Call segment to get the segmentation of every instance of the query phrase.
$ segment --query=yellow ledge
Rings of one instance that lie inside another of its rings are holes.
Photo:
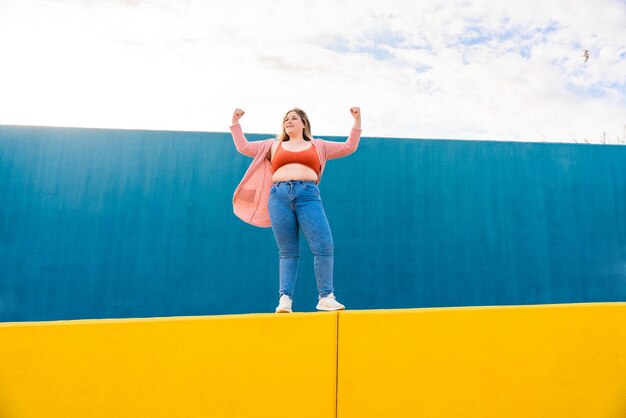
[[[626,303],[588,303],[582,304],[352,311],[332,313],[265,314],[162,318],[62,321],[0,324],[0,418],[43,417],[274,417],[287,415],[295,417],[521,417],[626,417]]]

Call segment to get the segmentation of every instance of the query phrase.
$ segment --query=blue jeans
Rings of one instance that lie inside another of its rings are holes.
[[[286,295],[293,299],[297,275],[299,259],[299,230],[301,229],[314,256],[314,269],[319,296],[324,297],[333,292],[333,276],[334,246],[330,228],[322,203],[318,186],[312,181],[293,180],[281,182],[275,182],[272,187],[269,200],[269,213],[273,231],[279,251],[279,288],[280,295]]]

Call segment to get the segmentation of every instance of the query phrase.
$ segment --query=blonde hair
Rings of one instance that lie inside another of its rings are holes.
[[[289,137],[286,132],[284,126],[284,121],[288,114],[292,112],[296,112],[299,116],[304,124],[303,135],[304,140],[308,141],[312,141],[311,125],[309,120],[305,112],[301,109],[297,108],[294,108],[288,111],[287,111],[283,119],[281,132],[277,139],[280,141],[289,141]]]

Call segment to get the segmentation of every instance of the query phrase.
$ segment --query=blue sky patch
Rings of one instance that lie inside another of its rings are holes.
[[[611,92],[615,92],[622,97],[622,99],[626,100],[626,82],[622,83],[613,82],[615,83],[596,83],[588,85],[576,85],[572,83],[566,83],[567,90],[576,94],[576,95],[594,98],[605,98],[609,97]]]
[[[368,54],[378,60],[390,60],[394,58],[393,54],[385,47],[395,48],[399,48],[403,46],[405,39],[401,34],[388,30],[376,30],[368,33],[362,39],[352,42],[351,46],[349,41],[343,38],[339,38],[329,44],[325,45],[330,50],[340,53],[363,53]]]
[[[368,47],[362,46],[364,47],[357,47],[352,50],[352,52],[359,53],[365,53],[370,55],[378,60],[388,60],[393,58],[393,54],[386,50],[382,48],[376,46]]]
[[[494,32],[488,32],[479,24],[473,23],[466,28],[466,32],[459,38],[459,43],[466,46],[472,46],[491,42],[500,43],[517,40],[524,41],[535,41],[538,43],[545,43],[547,36],[556,33],[560,27],[557,22],[552,21],[545,25],[538,27],[533,30],[517,26],[512,26],[508,24],[508,20],[503,20],[503,28]],[[530,57],[530,46],[527,45],[521,48],[520,54],[526,58]]]
[[[361,45],[350,47],[347,43],[339,42],[334,42],[336,43],[326,45],[326,48],[336,52],[344,54],[347,53],[363,53],[371,55],[374,58],[378,60],[388,60],[393,58],[393,54],[381,47],[377,46],[373,46]]]
[[[396,48],[402,47],[403,43],[405,42],[405,38],[400,34],[387,29],[383,30],[372,31],[366,35],[366,39],[371,42],[375,43],[377,45],[384,45]]]

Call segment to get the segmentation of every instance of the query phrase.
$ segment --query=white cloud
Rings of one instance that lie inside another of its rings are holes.
[[[157,129],[226,131],[233,107],[242,107],[248,112],[242,121],[247,132],[277,132],[284,111],[296,105],[308,111],[316,135],[345,135],[352,123],[347,108],[356,105],[362,106],[364,135],[375,136],[563,141],[588,139],[597,142],[605,131],[610,141],[622,136],[626,116],[626,35],[622,28],[626,17],[626,5],[619,1],[504,2],[493,0],[459,1],[320,1],[224,2],[195,0],[125,1],[10,1],[0,2],[0,51],[6,64],[0,74],[0,123]],[[590,50],[590,62],[583,64],[582,49]]]

